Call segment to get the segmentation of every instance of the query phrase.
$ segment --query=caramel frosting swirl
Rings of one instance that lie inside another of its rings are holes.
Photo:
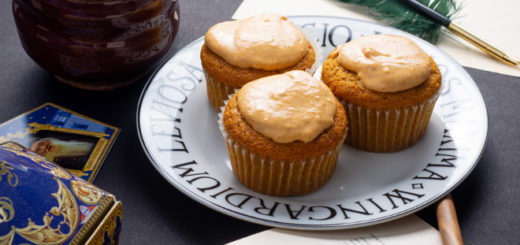
[[[305,37],[306,36],[284,16],[277,14],[262,14],[242,20],[230,21],[223,22],[215,25],[209,29],[205,37],[205,43],[209,49],[221,57],[230,64],[243,68],[255,68],[269,71],[281,69],[295,64],[303,58],[308,51],[309,44]]]
[[[406,90],[417,86],[426,81],[430,73],[430,65],[428,55],[410,39],[400,36],[385,34],[364,36],[344,44],[339,47],[339,51],[338,60],[343,67],[357,73],[362,83],[369,89],[379,92],[397,92]]]
[[[307,143],[313,140],[323,131],[333,125],[337,106],[337,100],[327,86],[322,82],[312,77],[309,73],[303,71],[295,70],[283,74],[270,76],[258,79],[245,85],[239,90],[237,99],[238,109],[242,117],[254,130],[278,143],[288,143],[300,140]]]

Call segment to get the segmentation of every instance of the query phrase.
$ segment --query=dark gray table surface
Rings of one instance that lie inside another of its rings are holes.
[[[222,244],[269,228],[229,217],[208,208],[187,197],[172,186],[152,167],[145,155],[138,140],[135,121],[138,99],[146,82],[146,78],[130,86],[110,92],[91,92],[75,89],[56,81],[51,74],[42,69],[27,56],[19,42],[11,10],[11,1],[4,0],[1,5],[0,14],[0,98],[0,123],[49,101],[123,129],[94,183],[100,187],[116,195],[123,203],[123,227],[119,244]],[[489,127],[487,144],[480,161],[469,177],[453,192],[463,236],[466,244],[519,244],[520,216],[517,211],[520,206],[520,160],[520,109],[520,78],[466,68],[481,90],[489,115]],[[191,41],[203,35],[210,26],[218,22],[229,19],[240,4],[240,0],[213,1],[195,0],[181,0],[180,29],[177,37],[167,57],[171,56]],[[417,214],[432,225],[436,226],[434,207],[428,207]]]

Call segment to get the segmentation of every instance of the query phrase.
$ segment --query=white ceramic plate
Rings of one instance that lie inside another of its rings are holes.
[[[309,31],[323,48],[324,57],[337,45],[360,36],[378,33],[391,33],[406,36],[416,41],[438,64],[443,76],[443,83],[439,98],[426,133],[420,141],[410,148],[400,152],[387,154],[370,153],[357,150],[346,145],[342,147],[336,171],[331,180],[323,187],[314,193],[295,197],[272,197],[253,192],[242,185],[233,176],[223,138],[217,126],[217,116],[208,103],[199,54],[204,38],[199,38],[181,50],[161,67],[152,77],[142,93],[137,114],[139,136],[143,147],[153,165],[165,179],[178,189],[195,200],[215,210],[240,219],[264,225],[296,229],[325,230],[352,228],[385,222],[417,211],[433,203],[456,187],[474,168],[484,147],[487,133],[487,112],[481,95],[473,80],[457,62],[434,46],[422,40],[393,28],[352,19],[318,16],[296,16],[290,18],[293,22]]]

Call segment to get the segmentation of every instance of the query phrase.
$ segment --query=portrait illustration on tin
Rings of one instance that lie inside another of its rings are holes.
[[[34,152],[44,157],[48,160],[68,169],[82,170],[89,158],[95,145],[97,144],[98,138],[79,134],[68,133],[46,130],[36,132],[38,133],[31,135],[32,141],[29,148]]]
[[[0,125],[0,143],[10,141],[15,142],[23,146],[66,169],[71,173],[87,181],[92,182],[100,168],[103,161],[118,134],[119,129],[50,103],[46,103],[1,124]]]

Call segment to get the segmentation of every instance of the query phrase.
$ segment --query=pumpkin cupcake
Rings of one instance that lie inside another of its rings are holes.
[[[248,83],[230,98],[219,121],[226,143],[233,171],[237,179],[248,188],[260,193],[278,196],[286,196],[306,194],[316,190],[330,179],[335,169],[339,151],[346,134],[347,120],[344,108],[334,96],[324,83],[312,77],[309,73],[301,71],[290,71],[283,74],[266,77]]]
[[[382,34],[361,37],[338,47],[330,53],[322,68],[322,79],[339,99],[345,107],[350,124],[349,135],[346,142],[359,149],[374,152],[393,152],[402,150],[414,144],[424,135],[438,96],[438,91],[441,85],[441,75],[435,62],[409,38],[393,35]]]
[[[210,28],[205,37],[205,42],[201,50],[201,60],[205,75],[209,101],[214,109],[219,112],[228,96],[248,82],[263,77],[282,73],[292,70],[307,70],[311,72],[317,66],[315,50],[302,31],[295,26],[284,16],[277,14],[263,14],[242,20],[228,21],[217,24]]]

